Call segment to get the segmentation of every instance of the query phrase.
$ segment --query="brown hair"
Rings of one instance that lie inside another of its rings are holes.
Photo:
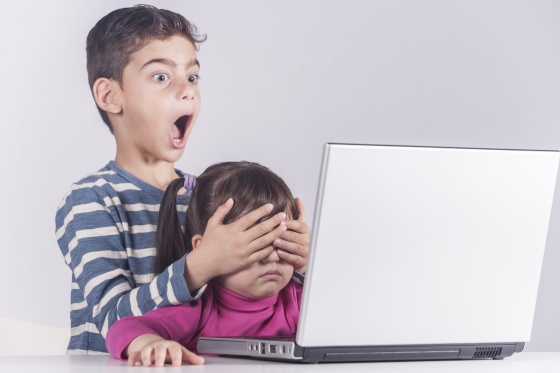
[[[210,219],[220,205],[224,203],[231,197],[234,201],[234,206],[224,219],[223,223],[228,224],[249,212],[267,203],[272,203],[274,208],[268,215],[260,219],[256,224],[280,212],[287,212],[292,220],[299,218],[294,198],[290,190],[282,179],[266,167],[252,162],[242,161],[218,163],[207,168],[196,180],[196,185],[192,192],[186,214],[184,234],[181,228],[177,214],[176,201],[176,195],[183,185],[184,178],[177,179],[170,183],[164,194],[160,207],[157,228],[156,257],[156,273],[161,273],[170,265],[192,250],[192,237],[197,234],[203,234]]]
[[[197,28],[180,14],[148,5],[137,5],[133,7],[117,9],[108,14],[98,21],[88,34],[86,42],[87,68],[89,85],[92,90],[96,79],[103,78],[115,80],[122,86],[122,80],[123,72],[130,59],[131,54],[141,49],[152,40],[166,40],[176,35],[183,36],[192,42],[198,51],[198,44],[206,41],[206,35],[197,35]],[[113,134],[113,129],[107,113],[98,106],[98,110],[103,120]]]

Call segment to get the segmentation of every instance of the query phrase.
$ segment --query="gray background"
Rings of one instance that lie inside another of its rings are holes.
[[[216,161],[245,159],[261,162],[282,176],[296,195],[303,198],[311,221],[323,142],[335,142],[504,148],[560,149],[560,1],[334,1],[155,1],[149,3],[182,13],[209,37],[200,49],[202,110],[178,168],[197,174]],[[104,166],[115,154],[114,140],[98,115],[88,87],[85,65],[85,37],[96,21],[113,9],[136,4],[130,1],[30,1],[4,3],[0,17],[0,153],[1,177],[0,316],[54,325],[69,326],[70,270],[65,266],[54,236],[54,215],[57,206],[72,182]],[[560,203],[554,205],[532,337],[527,351],[560,351]],[[503,283],[489,285],[487,292],[514,285],[515,279],[503,279]]]

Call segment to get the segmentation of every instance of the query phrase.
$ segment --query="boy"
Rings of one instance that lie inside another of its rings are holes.
[[[306,223],[301,200],[297,202],[300,213],[300,221],[286,221],[282,213],[253,226],[255,222],[269,213],[272,208],[270,203],[249,213],[234,223],[223,226],[222,221],[235,202],[230,199],[219,208],[209,222],[200,249],[180,259],[156,277],[154,271],[157,214],[163,193],[169,182],[186,174],[174,169],[174,163],[181,157],[200,110],[200,95],[197,83],[200,64],[196,57],[197,46],[206,39],[198,34],[195,27],[179,14],[149,6],[141,5],[116,10],[101,19],[88,34],[86,50],[89,84],[102,119],[116,138],[117,156],[100,170],[73,184],[59,206],[56,216],[56,236],[65,261],[72,271],[71,304],[71,337],[67,354],[86,354],[107,353],[104,338],[109,327],[121,317],[141,315],[153,309],[192,301],[200,297],[208,281],[217,276],[235,272],[266,257],[274,250],[300,272],[305,269],[309,242],[309,229]],[[190,194],[184,193],[177,198],[178,211],[186,211]],[[198,363],[197,356],[193,355],[191,363]]]

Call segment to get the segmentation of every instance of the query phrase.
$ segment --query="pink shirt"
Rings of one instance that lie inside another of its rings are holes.
[[[296,334],[301,300],[302,286],[291,280],[286,287],[273,297],[262,299],[252,299],[242,296],[227,289],[212,280],[201,298],[192,302],[162,308],[151,311],[142,316],[122,318],[110,327],[106,339],[106,346],[111,355],[120,360],[125,349],[132,340],[141,334],[156,334],[165,339],[177,341],[188,349],[196,352],[198,338],[202,336],[227,337],[258,336],[292,336]]]

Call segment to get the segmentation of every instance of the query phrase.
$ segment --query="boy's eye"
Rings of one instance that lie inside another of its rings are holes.
[[[157,73],[159,74],[155,74],[153,77],[154,80],[160,83],[166,82],[169,78],[167,75],[168,74],[161,73]]]
[[[195,74],[193,74],[188,76],[188,81],[193,84],[196,84],[198,82],[199,78],[199,76]]]

